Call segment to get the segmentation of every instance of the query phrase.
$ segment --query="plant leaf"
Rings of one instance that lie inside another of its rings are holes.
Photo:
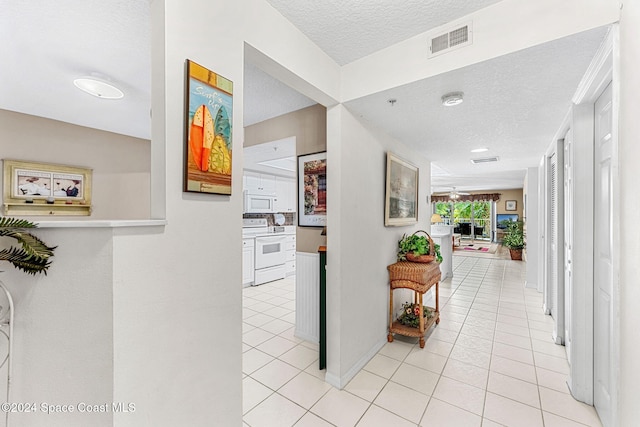
[[[50,265],[49,259],[54,253],[55,247],[50,247],[37,237],[31,234],[28,229],[37,228],[37,225],[27,220],[7,217],[0,217],[0,237],[10,237],[16,239],[21,244],[21,248],[12,247],[0,251],[0,261],[7,261],[12,264],[17,268],[30,274],[34,274],[42,272],[46,275],[47,270]]]

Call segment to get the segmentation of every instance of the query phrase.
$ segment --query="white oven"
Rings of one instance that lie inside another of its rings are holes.
[[[255,284],[257,285],[271,281],[281,279],[286,276],[286,271],[285,267],[286,259],[286,251],[285,247],[286,241],[286,235],[271,235],[269,236],[258,236],[255,240]]]
[[[256,269],[265,268],[283,264],[286,262],[285,255],[285,247],[286,235],[274,235],[272,236],[266,236],[256,237],[256,242],[255,265]]]
[[[276,196],[272,194],[268,194],[250,193],[246,190],[244,193],[244,213],[270,213],[275,212],[275,204]]]

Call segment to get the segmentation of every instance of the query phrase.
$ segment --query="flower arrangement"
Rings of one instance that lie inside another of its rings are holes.
[[[420,308],[419,304],[415,304],[407,302],[402,305],[402,313],[397,319],[402,325],[418,328],[420,323]],[[432,318],[434,314],[432,310],[426,306],[423,306],[423,316],[426,320]]]

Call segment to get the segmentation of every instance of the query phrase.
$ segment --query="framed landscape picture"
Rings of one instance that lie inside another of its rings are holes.
[[[185,166],[184,191],[189,192],[209,193],[231,195],[232,159],[233,84],[231,81],[192,61],[187,60],[186,67],[185,145]]]
[[[298,226],[322,227],[326,226],[326,152],[298,156]]]
[[[402,226],[416,224],[418,221],[418,183],[419,171],[417,167],[387,151],[386,181],[385,202],[385,215],[384,222],[385,226]]]

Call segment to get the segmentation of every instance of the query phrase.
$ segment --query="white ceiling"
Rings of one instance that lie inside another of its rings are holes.
[[[500,1],[496,0],[331,0],[320,1],[308,0],[267,0],[270,4],[304,33],[339,64],[343,65],[458,18],[469,14]]]
[[[253,124],[279,116],[290,112],[299,110],[316,104],[316,102],[308,98],[280,81],[275,79],[260,69],[245,61],[244,72],[244,90],[245,96],[244,103],[243,120],[244,126],[249,126]]]
[[[522,188],[526,167],[537,166],[542,154],[551,142],[571,104],[571,100],[586,69],[606,34],[606,29],[601,28],[554,41],[417,82],[358,99],[344,105],[377,128],[420,151],[435,164],[432,182],[433,192],[450,190],[452,186],[468,191],[491,189]],[[442,95],[454,91],[464,92],[464,102],[458,106],[444,107],[441,102]],[[499,156],[499,162],[472,165],[471,158],[481,158]],[[487,152],[475,154],[469,150],[482,147],[490,148]],[[398,100],[392,105],[386,101],[392,98]]]
[[[28,2],[9,0],[0,0],[0,101],[0,108],[147,139],[150,139],[151,73],[150,34],[150,13],[148,0],[33,0]],[[75,78],[92,75],[111,81],[126,94],[122,100],[99,99],[77,89],[72,82]]]
[[[244,148],[244,169],[254,171],[290,177],[295,177],[297,169],[296,154],[296,137],[289,137],[284,139],[260,144]]]
[[[386,133],[422,152],[434,161],[433,174],[434,189],[449,190],[453,185],[460,190],[513,188],[522,187],[525,166],[535,166],[568,109],[571,97],[604,35],[604,29],[574,36],[346,103],[347,108]],[[148,0],[34,0],[27,2],[0,0],[0,36],[5,42],[0,45],[0,108],[143,138],[150,139],[150,16]],[[354,0],[347,1],[267,0],[339,63],[344,64],[497,2],[493,0]],[[245,68],[244,107],[245,126],[312,105],[313,101],[299,94],[248,63]],[[113,82],[125,92],[124,100],[110,101],[97,99],[73,87],[73,78],[93,74]],[[501,162],[488,165],[471,165],[469,149],[487,145],[492,150],[481,155],[500,155]],[[452,90],[465,91],[465,103],[445,110],[440,104],[440,95]],[[399,101],[392,107],[386,102],[390,97]]]

